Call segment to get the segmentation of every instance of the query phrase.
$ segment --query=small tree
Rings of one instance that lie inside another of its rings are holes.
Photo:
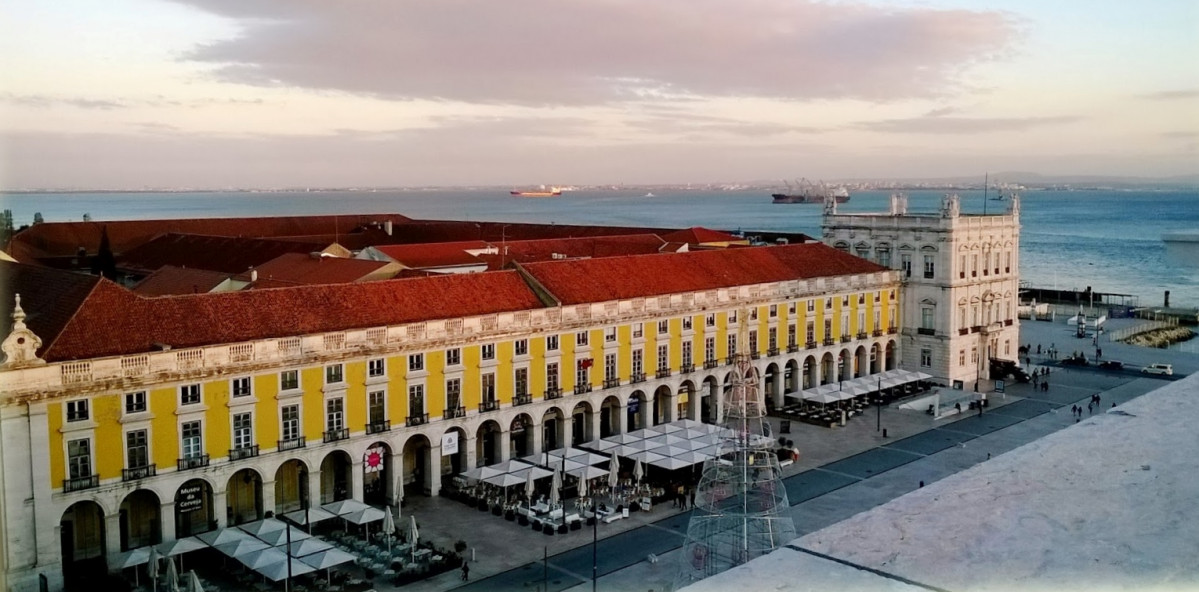
[[[454,549],[460,556],[467,548],[467,543],[463,540],[459,539],[454,545]]]
[[[83,221],[86,222],[90,222],[92,219],[90,213],[84,213],[83,216]]]
[[[33,224],[40,224],[44,223],[44,219],[41,212],[35,212],[33,219]]]

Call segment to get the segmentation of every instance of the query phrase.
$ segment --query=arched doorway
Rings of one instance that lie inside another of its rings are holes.
[[[415,434],[406,441],[402,450],[403,458],[405,493],[420,493],[429,494],[425,487],[425,477],[429,470],[428,463],[430,443],[427,437],[421,434]]]
[[[557,408],[551,408],[545,412],[542,418],[543,440],[542,452],[553,450],[561,448],[565,445],[565,419],[561,411]]]
[[[532,428],[534,424],[531,417],[527,414],[521,413],[514,418],[510,426],[510,454],[509,458],[521,458],[531,455],[533,450],[533,433]]]
[[[226,486],[227,516],[227,524],[231,526],[254,521],[262,518],[262,479],[258,472],[252,469],[245,468],[238,471],[231,476]]]
[[[103,576],[107,571],[104,558],[105,552],[105,523],[103,510],[96,502],[85,500],[71,505],[63,514],[60,520],[60,539],[63,575],[68,589],[75,587],[97,576]]]
[[[215,511],[212,499],[212,487],[205,479],[191,479],[180,486],[175,495],[175,533],[177,538],[182,538],[216,529]]]
[[[275,476],[275,508],[273,509],[276,514],[281,514],[301,509],[308,508],[308,470],[305,464],[297,459],[290,459],[282,464],[277,470]]]
[[[802,371],[802,389],[809,389],[820,384],[819,377],[819,367],[814,356],[805,356]]]
[[[860,377],[865,374],[869,364],[866,347],[860,345],[855,352],[853,373],[853,377]]]
[[[885,370],[891,370],[895,369],[895,341],[889,341],[886,346],[885,355]]]
[[[347,452],[340,450],[334,450],[325,456],[321,464],[321,481],[320,485],[321,505],[351,498],[353,462]]]
[[[572,446],[577,446],[587,442],[592,438],[592,428],[587,424],[592,410],[590,403],[584,401],[575,405],[571,413],[570,440]]]
[[[881,371],[880,367],[879,344],[875,343],[871,345],[869,356],[870,356],[870,374],[876,374]]]
[[[693,420],[697,420],[699,416],[698,409],[700,398],[697,394],[695,384],[690,380],[686,380],[680,385],[677,417],[681,419],[685,418]]]
[[[625,432],[632,432],[645,427],[645,410],[648,405],[646,400],[646,396],[642,391],[638,390],[633,393],[629,398],[626,412],[625,425]]]
[[[763,378],[763,393],[767,409],[776,409],[782,407],[782,398],[783,394],[781,386],[781,378],[778,365],[773,362],[767,365]]]
[[[460,473],[468,468],[467,453],[467,434],[463,428],[456,426],[446,430],[446,434],[452,433],[456,435],[458,445],[457,452],[451,452],[443,447],[440,452],[441,454],[441,470],[440,474],[443,476],[452,476]],[[439,483],[433,486],[440,487]]]
[[[125,497],[119,508],[120,550],[125,551],[144,546],[157,544],[161,542],[161,505],[157,494],[149,490],[140,489],[132,492]]]
[[[362,461],[363,481],[363,497],[362,501],[368,504],[382,506],[387,505],[391,502],[394,477],[392,470],[392,453],[389,445],[383,442],[375,442],[365,449]]]
[[[603,401],[601,405],[599,432],[602,439],[616,434],[620,424],[619,418],[615,419],[618,415],[621,406],[618,398],[614,396],[608,396]]]
[[[721,419],[719,416],[719,409],[717,404],[720,386],[717,380],[714,376],[708,376],[703,379],[702,398],[702,402],[700,408],[700,421],[704,423],[713,424],[718,423]]]
[[[476,456],[479,466],[487,466],[500,462],[500,435],[502,430],[499,424],[494,420],[487,420],[480,425],[476,434]]]
[[[837,376],[835,380],[841,381],[853,379],[853,357],[850,351],[843,348],[838,355],[837,362]]]
[[[786,368],[784,378],[784,394],[799,392],[802,388],[802,376],[799,367],[799,363],[794,359],[789,359],[786,364]]]
[[[670,387],[666,385],[661,385],[655,390],[652,420],[652,425],[658,425],[672,421],[675,411],[674,409],[673,398]]]

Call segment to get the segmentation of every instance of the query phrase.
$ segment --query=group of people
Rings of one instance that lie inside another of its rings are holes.
[[[1041,369],[1032,371],[1032,376],[1031,380],[1033,385],[1034,391],[1038,389],[1038,385],[1042,392],[1048,392],[1048,378],[1049,371],[1048,367],[1042,367]]]
[[[1097,393],[1090,396],[1090,400],[1086,408],[1089,415],[1093,415],[1094,410],[1100,406],[1101,402],[1101,395]],[[1083,407],[1080,405],[1072,405],[1072,413],[1076,419],[1076,423],[1081,420]],[[1117,406],[1113,402],[1112,407]]]
[[[686,511],[688,507],[688,501],[692,507],[694,507],[695,497],[695,487],[680,483],[672,485],[672,507]]]

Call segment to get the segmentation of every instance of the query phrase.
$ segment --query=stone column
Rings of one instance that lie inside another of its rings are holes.
[[[533,439],[531,449],[529,452],[530,455],[535,457],[543,451],[544,439],[544,422],[538,422],[529,427],[533,432]]]
[[[228,527],[228,516],[229,512],[227,504],[226,493],[224,489],[214,490],[212,496],[213,512],[217,525],[217,529]]]
[[[718,425],[723,423],[724,419],[724,392],[723,394],[724,385],[717,382],[713,382],[713,389],[710,395],[713,399],[713,413],[712,422]]]
[[[175,501],[171,501],[165,502],[160,505],[160,519],[159,517],[161,539],[163,542],[176,541]]]
[[[662,397],[664,406],[663,423],[669,423],[674,421],[677,410],[678,393],[672,393]]]
[[[466,454],[465,455],[466,461],[462,470],[468,470],[477,466],[477,438],[473,436],[467,436],[460,444],[460,446],[466,446],[465,450]]]
[[[361,464],[361,459],[352,459],[349,470],[351,483],[349,492],[350,498],[359,501],[363,501],[364,497],[364,476]]]
[[[426,462],[425,481],[423,487],[428,494],[432,497],[439,496],[441,485],[441,477],[442,465],[441,446],[429,446]]]
[[[503,430],[498,433],[497,457],[498,461],[502,463],[510,459],[511,455],[511,433],[507,430]]]
[[[391,504],[395,505],[399,492],[397,486],[402,488],[403,462],[403,454],[390,453],[388,457],[386,469],[387,481],[385,485],[386,497]]]
[[[702,398],[699,394],[699,389],[703,387],[701,382],[701,386],[694,388],[688,392],[687,420],[688,419],[696,421],[700,418],[700,405]]]
[[[120,529],[120,511],[105,516],[104,525],[105,530],[104,535],[105,539],[104,552],[108,557],[112,557],[116,554],[121,552]]]
[[[628,407],[627,402],[611,407],[611,412],[615,414],[615,417],[610,419],[611,428],[614,435],[622,434],[627,432],[627,413]]]
[[[324,503],[321,494],[321,484],[322,474],[320,470],[310,470],[307,474],[307,494],[308,508],[318,507]]]
[[[263,480],[261,483],[261,489],[262,513],[270,512],[277,513],[276,502],[275,480]]]
[[[602,408],[598,408],[585,414],[585,419],[584,436],[586,442],[594,442],[599,439]]]

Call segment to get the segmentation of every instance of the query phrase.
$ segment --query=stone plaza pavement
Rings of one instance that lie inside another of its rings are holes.
[[[881,427],[888,431],[886,439],[876,427],[879,419],[873,409],[835,429],[793,423],[790,437],[803,455],[797,463],[784,469],[784,479],[799,535],[815,532],[915,490],[923,482],[928,485],[1077,423],[1068,409],[1076,403],[1085,408],[1092,394],[1101,393],[1103,410],[1124,403],[1169,382],[1165,379],[1140,375],[1138,366],[1156,362],[1173,363],[1177,374],[1199,371],[1199,356],[1168,350],[1155,350],[1102,341],[1104,358],[1119,359],[1135,367],[1121,372],[1059,367],[1045,356],[1033,356],[1033,367],[1050,366],[1050,391],[1033,391],[1030,385],[1009,385],[1006,394],[989,394],[990,405],[981,418],[969,412],[936,420],[925,413],[888,407],[881,411]],[[470,583],[461,582],[459,571],[405,586],[403,590],[589,590],[592,571],[592,533],[590,528],[551,537],[446,499],[414,497],[405,500],[404,515],[415,514],[423,537],[448,548],[458,538],[466,541],[474,554]],[[674,577],[689,515],[661,505],[653,510],[599,528],[598,565],[599,590],[668,590]],[[1090,345],[1092,340],[1076,340],[1064,322],[1023,322],[1022,342],[1047,347],[1051,342],[1066,354]],[[379,580],[375,586],[379,591],[396,589]]]

